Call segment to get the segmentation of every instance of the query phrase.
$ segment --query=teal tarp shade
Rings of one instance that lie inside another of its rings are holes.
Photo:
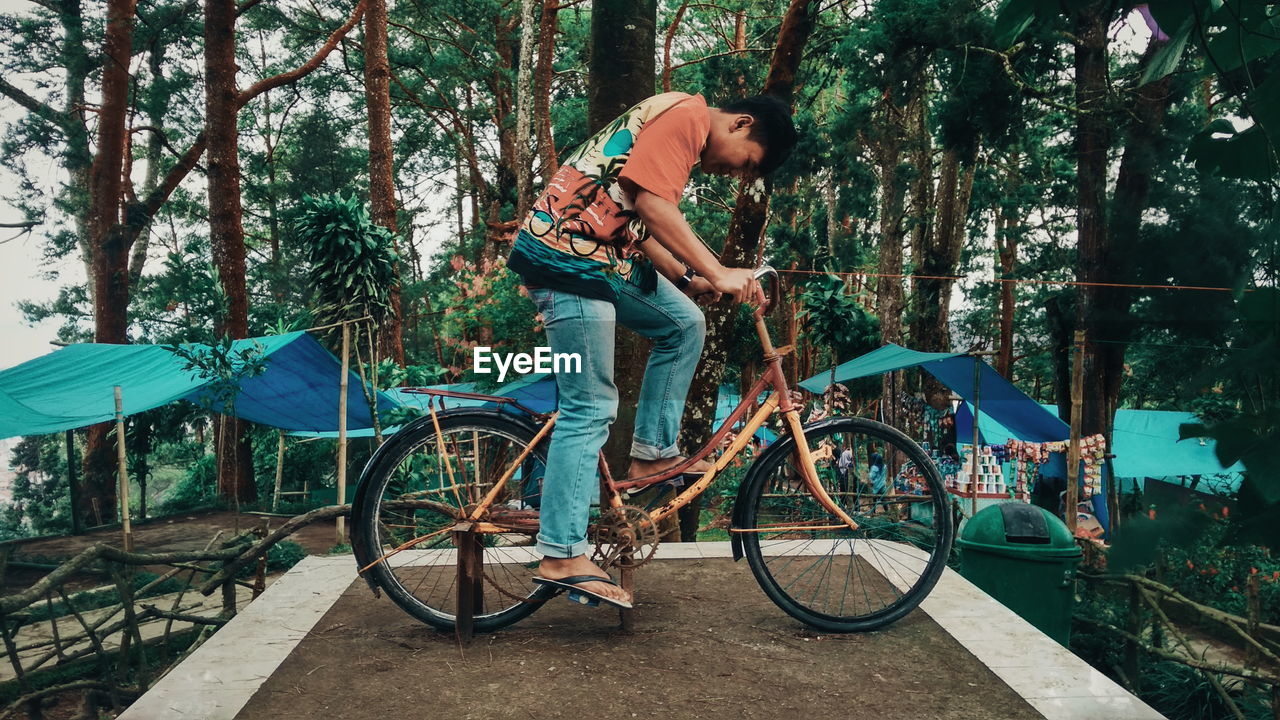
[[[1039,442],[1068,439],[1070,428],[1054,414],[1047,411],[978,358],[960,353],[930,353],[914,351],[891,343],[836,367],[834,373],[835,382],[842,383],[854,379],[912,367],[921,367],[971,404],[975,396],[974,363],[979,365],[980,412],[993,418],[1025,440]],[[825,371],[801,382],[799,386],[813,393],[823,393],[832,381],[832,371]]]
[[[162,346],[142,345],[77,344],[0,372],[0,438],[58,432],[114,419],[114,385],[122,386],[124,415],[130,415],[181,400],[202,403],[210,398],[208,380],[182,368],[187,362]],[[288,430],[336,430],[341,368],[339,361],[303,331],[284,335],[237,340],[233,352],[259,344],[266,359],[264,374],[242,380],[234,414],[247,420]],[[350,429],[372,427],[372,420],[359,378],[352,372],[349,377],[347,418]],[[396,407],[394,401],[381,394],[377,401],[380,412]]]
[[[732,386],[727,384],[721,386],[718,393],[715,423],[712,430],[718,429],[734,410],[741,400],[741,393]],[[755,436],[765,443],[771,443],[777,438],[776,433],[763,426],[755,431]],[[742,422],[750,419],[751,414],[749,411]],[[761,397],[767,396],[772,391],[766,391]]]
[[[1239,462],[1225,469],[1216,457],[1216,442],[1209,438],[1180,440],[1179,425],[1199,422],[1194,414],[1186,412],[1120,409],[1116,412],[1113,431],[1113,470],[1116,477],[1133,478],[1240,473],[1245,469]],[[1019,436],[984,414],[978,424],[984,441],[991,444],[1005,444],[1009,438]],[[963,406],[957,418],[957,435],[961,442],[968,442],[972,432],[971,407]],[[1057,405],[1046,404],[1042,406],[1046,411],[1057,415]]]
[[[427,389],[444,390],[453,392],[476,393],[512,398],[535,412],[549,413],[555,410],[557,397],[554,376],[548,372],[524,376],[494,389],[487,389],[474,382],[427,386]],[[430,403],[434,402],[437,409],[449,409],[475,407],[494,407],[496,403],[477,399],[442,396],[411,392],[401,388],[393,388],[385,392],[393,401],[402,406],[416,408],[427,413]],[[336,432],[311,432],[299,431],[290,434],[302,437],[336,437]],[[375,436],[372,428],[349,431],[348,436],[354,438]],[[399,430],[399,425],[382,429],[384,435],[391,435]]]

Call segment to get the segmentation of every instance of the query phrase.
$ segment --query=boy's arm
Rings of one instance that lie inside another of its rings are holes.
[[[673,282],[677,281],[685,272],[686,265],[677,258],[664,246],[655,240],[642,245],[641,248],[645,255],[653,264],[656,270],[665,277]]]
[[[624,177],[623,186],[634,198],[633,204],[643,223],[657,241],[677,259],[687,264],[714,284],[725,269],[707,247],[698,239],[676,204],[628,181]],[[649,256],[662,271],[661,261],[653,253]],[[676,277],[685,271],[681,268]],[[645,248],[647,255],[650,248]]]
[[[669,270],[672,261],[679,260],[687,264],[709,281],[717,291],[730,294],[741,301],[763,303],[765,298],[752,270],[743,268],[724,268],[714,254],[697,238],[676,204],[623,179],[624,190],[633,193],[635,209],[651,234],[668,253],[649,248],[644,249],[660,272],[670,278]],[[682,267],[674,276],[679,277],[683,272]]]

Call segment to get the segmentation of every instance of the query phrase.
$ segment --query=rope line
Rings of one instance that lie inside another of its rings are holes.
[[[1236,288],[1186,285],[1168,285],[1125,283],[1113,283],[1055,280],[1006,278],[1002,279],[980,279],[976,282],[1075,286],[1079,287],[1107,287],[1114,288],[1235,292]],[[966,276],[918,275],[860,272],[849,272],[788,269],[777,269],[779,273],[818,275],[828,275],[869,278],[884,278],[944,280],[960,281],[971,279]],[[1253,292],[1250,287],[1243,292]]]

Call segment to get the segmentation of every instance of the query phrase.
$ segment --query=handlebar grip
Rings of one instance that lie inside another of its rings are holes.
[[[773,311],[778,304],[780,299],[780,285],[778,271],[769,265],[763,265],[755,270],[754,275],[757,281],[761,281],[763,287],[765,278],[771,278],[773,282],[769,283],[769,288],[765,290],[766,300],[766,304],[758,311],[762,316],[767,315]]]

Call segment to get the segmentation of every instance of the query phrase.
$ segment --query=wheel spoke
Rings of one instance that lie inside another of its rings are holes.
[[[535,435],[522,424],[488,415],[461,415],[441,416],[436,423],[417,426],[410,434],[394,436],[380,452],[390,459],[370,462],[371,477],[362,479],[362,501],[366,507],[358,523],[353,517],[353,534],[361,532],[361,542],[354,542],[362,570],[412,615],[442,630],[453,631],[457,612],[458,554],[455,528],[481,528],[476,538],[483,575],[475,589],[473,618],[476,630],[492,630],[515,621],[533,611],[548,595],[531,581],[539,559],[532,548],[538,520],[526,501],[536,497],[539,470],[545,467],[545,445],[528,454],[520,467],[511,468]],[[490,507],[481,507],[476,526],[462,526],[500,478],[511,470],[509,479]]]
[[[951,526],[941,479],[922,451],[903,435],[872,421],[845,418],[805,432],[811,448],[828,444],[838,451],[824,454],[817,468],[821,485],[860,526],[854,531],[827,511],[795,480],[803,475],[794,452],[780,452],[766,457],[768,464],[753,468],[748,476],[746,523],[739,530],[752,568],[769,597],[792,616],[818,627],[840,631],[872,629],[897,619],[916,606],[932,586],[946,562],[951,543]],[[888,469],[901,467],[905,458],[923,469],[927,487],[919,494],[896,492]],[[846,481],[835,464],[842,448],[848,448]]]

